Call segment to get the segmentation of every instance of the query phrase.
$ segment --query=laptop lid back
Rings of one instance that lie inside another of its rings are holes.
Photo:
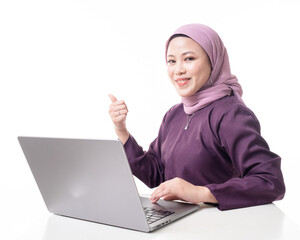
[[[49,211],[55,214],[81,219],[137,230],[148,232],[149,228],[130,168],[121,142],[113,140],[94,140],[72,139],[44,138],[26,137],[18,137],[19,141],[29,165],[46,205]]]

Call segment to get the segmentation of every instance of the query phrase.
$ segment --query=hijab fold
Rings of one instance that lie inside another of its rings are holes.
[[[208,80],[194,95],[186,97],[182,97],[182,102],[184,107],[184,111],[188,114],[192,114],[198,110],[203,108],[213,102],[219,99],[231,94],[231,90],[235,92],[233,93],[238,96],[239,100],[243,102],[241,98],[243,92],[236,76],[232,75],[231,73],[227,51],[219,35],[212,29],[207,26],[200,24],[189,24],[178,28],[168,40],[166,44],[166,56],[169,43],[174,35],[181,34],[188,36],[199,44],[206,52],[210,60],[212,69],[210,77]]]

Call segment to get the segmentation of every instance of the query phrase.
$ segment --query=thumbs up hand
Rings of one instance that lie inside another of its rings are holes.
[[[127,107],[124,101],[122,100],[117,100],[117,99],[114,95],[110,94],[108,95],[112,103],[110,104],[109,109],[109,114],[115,127],[116,134],[117,134],[120,141],[124,144],[126,144],[125,143],[129,137],[129,133],[126,127],[126,119],[128,111]]]

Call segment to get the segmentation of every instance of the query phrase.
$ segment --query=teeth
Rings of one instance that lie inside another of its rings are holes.
[[[186,81],[189,81],[187,80],[177,80],[178,83],[182,83]]]

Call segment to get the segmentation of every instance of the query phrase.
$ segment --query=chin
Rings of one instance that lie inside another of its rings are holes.
[[[188,97],[193,95],[194,93],[189,91],[177,90],[178,95],[182,97]]]
[[[184,97],[188,97],[194,95],[196,91],[195,92],[194,88],[178,88],[176,85],[175,87],[176,91],[179,96]]]

